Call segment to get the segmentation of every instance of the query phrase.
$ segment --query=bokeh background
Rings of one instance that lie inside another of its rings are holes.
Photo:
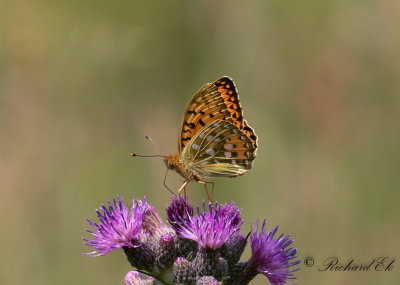
[[[356,263],[368,263],[376,257],[385,256],[396,259],[392,272],[318,272],[317,267],[307,268],[302,262],[297,284],[399,284],[400,164],[400,2],[395,0],[345,1],[277,1],[5,1],[1,2],[0,74],[0,284],[122,284],[124,276],[130,267],[122,252],[114,252],[104,257],[92,258],[80,254],[92,250],[81,244],[80,236],[85,236],[86,218],[95,219],[94,209],[117,193],[128,198],[134,193],[141,198],[145,194],[165,218],[164,208],[170,196],[161,183],[166,169],[161,159],[132,159],[128,153],[154,154],[161,151],[143,138],[150,135],[167,154],[176,152],[178,129],[185,106],[195,92],[204,84],[225,75],[232,76],[238,88],[245,116],[259,137],[259,150],[254,169],[241,177],[233,179],[216,179],[216,199],[221,202],[234,201],[242,210],[246,220],[242,231],[248,231],[253,220],[267,218],[271,226],[280,225],[281,232],[291,234],[299,251],[299,258],[314,257],[317,265],[329,256],[337,256],[343,263],[354,257]],[[201,185],[191,184],[188,190],[191,201],[198,203],[206,197]],[[183,180],[176,174],[169,174],[168,185],[178,187]],[[251,284],[268,284],[267,279],[260,275]]]

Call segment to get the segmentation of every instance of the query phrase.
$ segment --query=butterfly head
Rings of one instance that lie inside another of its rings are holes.
[[[175,155],[164,156],[163,159],[168,169],[169,169],[173,170],[177,168],[179,163],[179,155],[177,154],[173,154]]]

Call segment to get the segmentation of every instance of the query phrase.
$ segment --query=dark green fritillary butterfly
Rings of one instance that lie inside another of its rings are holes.
[[[189,181],[196,181],[203,184],[207,183],[204,177],[235,177],[243,174],[250,170],[256,156],[257,144],[257,137],[252,129],[243,118],[243,114],[237,90],[233,80],[225,76],[212,83],[208,83],[199,90],[190,101],[186,108],[181,125],[178,141],[178,153],[164,157],[167,167],[176,171],[184,177],[185,181],[178,191],[178,193],[184,188]]]

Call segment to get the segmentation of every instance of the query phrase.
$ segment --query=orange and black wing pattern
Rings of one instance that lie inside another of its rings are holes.
[[[181,125],[181,130],[179,135],[178,146],[179,153],[181,153],[183,149],[196,134],[205,126],[215,121],[227,121],[233,123],[251,139],[255,148],[257,148],[257,137],[252,129],[243,118],[243,112],[240,104],[239,97],[236,87],[232,79],[226,76],[224,76],[217,80],[213,83],[209,83],[205,85],[196,93],[187,106],[183,118]]]
[[[240,104],[237,90],[233,80],[225,76],[214,82],[214,84],[218,89],[223,99],[225,104],[231,115],[232,122],[240,128],[241,130],[243,126],[243,112]]]
[[[238,92],[234,83],[232,79],[226,76],[225,76],[214,82],[221,94],[228,109],[231,114],[232,119],[233,123],[237,125],[252,141],[256,149],[257,147],[257,137],[253,129],[248,125],[247,121],[243,119],[243,113],[242,108],[240,104]]]
[[[219,90],[214,84],[208,83],[201,88],[193,97],[188,104],[185,111],[181,125],[178,141],[178,149],[180,154],[183,149],[194,136],[201,129],[206,125],[212,122],[222,120],[230,120],[231,115],[226,106]]]

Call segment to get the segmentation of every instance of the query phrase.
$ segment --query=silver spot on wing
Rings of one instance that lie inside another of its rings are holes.
[[[225,144],[224,147],[224,149],[229,150],[230,150],[234,148],[234,145],[232,144]]]
[[[206,153],[209,155],[214,155],[215,154],[215,150],[212,148],[210,148],[206,150]]]

